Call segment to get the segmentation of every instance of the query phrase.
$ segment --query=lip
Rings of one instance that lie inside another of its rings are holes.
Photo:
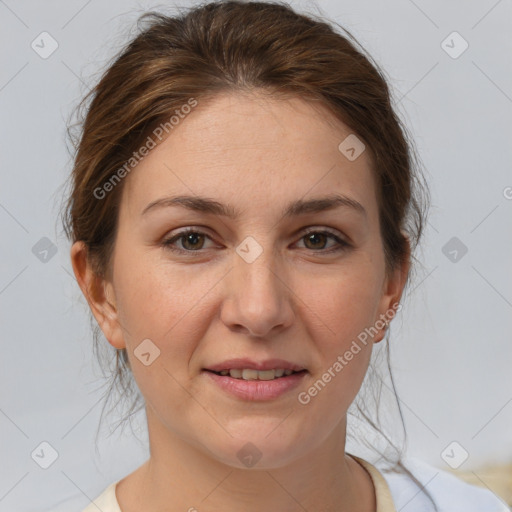
[[[231,395],[246,401],[264,401],[273,400],[285,394],[298,386],[304,377],[308,372],[306,370],[286,376],[281,377],[274,380],[265,381],[263,380],[246,380],[233,378],[228,375],[226,376],[219,375],[205,369],[201,372],[208,378],[226,392]],[[248,369],[248,366],[243,367]],[[278,368],[274,365],[273,368]],[[284,368],[280,365],[279,368]]]
[[[233,358],[235,359],[226,360],[220,363],[209,366],[203,369],[218,372],[231,369],[252,369],[261,371],[273,369],[280,369],[297,371],[306,370],[303,366],[281,359],[270,359],[258,362],[247,358]]]

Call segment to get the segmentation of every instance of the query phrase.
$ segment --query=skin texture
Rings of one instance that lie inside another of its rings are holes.
[[[168,510],[231,511],[330,511],[371,512],[375,510],[374,488],[367,472],[345,453],[346,412],[359,390],[368,367],[373,344],[384,337],[383,329],[305,406],[297,401],[298,392],[306,390],[343,354],[362,331],[373,324],[399,301],[409,268],[407,264],[386,276],[375,187],[369,151],[350,162],[337,147],[352,131],[320,106],[301,99],[271,99],[259,94],[222,94],[199,104],[125,179],[110,278],[95,278],[81,241],[74,244],[70,253],[76,278],[107,340],[116,348],[127,348],[134,376],[146,401],[151,457],[146,463],[120,482],[115,492],[123,512]],[[301,365],[309,371],[298,388],[274,400],[252,403],[226,394],[201,372],[204,367],[234,357],[247,357],[257,360],[278,357]],[[205,196],[241,211],[237,220],[174,206],[141,212],[152,201],[171,195]],[[341,193],[363,204],[367,216],[347,207],[283,218],[282,213],[289,202],[327,196]],[[184,253],[175,253],[161,243],[189,225],[208,235],[188,243],[183,237],[173,243]],[[351,245],[337,252],[326,252],[338,244],[328,237],[307,242],[305,228],[328,229]],[[148,337],[161,352],[149,367],[141,363],[132,351]],[[250,264],[234,251],[247,236],[253,237],[264,251]],[[249,441],[262,453],[257,465],[247,469],[236,454]]]

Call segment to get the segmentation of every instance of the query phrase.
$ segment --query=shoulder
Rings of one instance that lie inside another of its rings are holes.
[[[97,497],[81,512],[98,512],[99,509],[103,512],[121,512],[119,505],[117,501],[115,491],[117,481],[112,483]]]
[[[510,512],[509,507],[490,490],[472,485],[465,482],[448,472],[430,465],[416,457],[410,457],[403,460],[403,464],[420,482],[421,488],[412,480],[408,474],[381,470],[382,474],[387,482],[397,510],[404,512],[435,512],[432,504],[424,492],[422,492],[421,487],[428,491],[435,502],[439,512]]]
[[[77,493],[52,507],[48,512],[70,512],[70,510],[85,512],[121,512],[116,498],[115,487],[118,482],[117,480],[106,488],[84,508],[84,492]]]

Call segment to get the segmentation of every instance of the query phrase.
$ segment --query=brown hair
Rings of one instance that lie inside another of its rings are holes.
[[[224,91],[240,92],[261,91],[273,97],[298,97],[324,105],[362,140],[370,152],[377,187],[380,225],[387,270],[391,270],[410,257],[406,233],[413,252],[419,241],[424,227],[429,196],[411,138],[392,107],[387,82],[379,67],[346,29],[338,26],[346,35],[339,34],[328,21],[296,13],[285,3],[225,1],[205,4],[174,17],[150,11],[139,18],[139,23],[146,26],[121,52],[109,66],[95,87],[84,98],[77,109],[88,109],[78,137],[74,138],[70,127],[69,134],[76,151],[68,198],[63,217],[64,230],[69,239],[85,243],[90,261],[99,276],[109,276],[112,250],[115,241],[118,212],[123,186],[122,179],[99,199],[97,193],[155,132],[156,127],[169,121],[170,116],[193,99],[201,102]],[[136,390],[125,349],[116,351],[116,366],[109,394],[116,381],[122,396]],[[365,410],[367,403],[357,409],[370,425],[380,432]],[[95,347],[97,351],[99,328],[95,325]],[[141,398],[139,393],[129,412]],[[397,465],[410,474],[398,459]]]

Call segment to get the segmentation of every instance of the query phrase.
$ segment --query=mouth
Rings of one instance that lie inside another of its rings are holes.
[[[207,377],[212,384],[230,396],[243,401],[270,401],[287,396],[302,383],[308,373],[305,369],[300,370],[282,369],[278,368],[265,370],[258,370],[247,368],[242,369],[238,368],[232,368],[218,371],[207,369],[203,369],[201,373]]]
[[[246,401],[259,401],[272,400],[286,396],[290,396],[290,392],[301,384],[309,372],[303,365],[282,359],[276,358],[264,360],[259,360],[246,358],[234,358],[213,364],[209,364],[208,367],[203,368],[201,373],[208,378],[208,381],[232,397]]]
[[[234,379],[249,381],[256,380],[265,381],[269,381],[286,378],[292,375],[306,373],[306,369],[296,370],[279,368],[275,369],[263,370],[232,368],[234,369],[227,369],[219,371],[215,371],[207,369],[203,370],[213,373],[217,375],[226,377],[228,376]]]

